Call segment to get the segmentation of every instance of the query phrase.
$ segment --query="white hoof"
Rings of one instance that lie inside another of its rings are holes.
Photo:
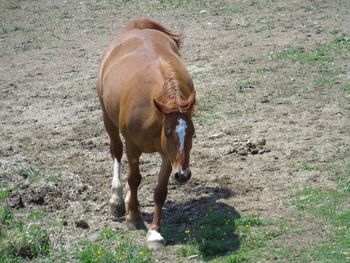
[[[147,239],[147,246],[152,249],[154,250],[158,250],[163,248],[164,246],[164,239],[159,232],[158,232],[154,230],[148,230],[146,237]]]

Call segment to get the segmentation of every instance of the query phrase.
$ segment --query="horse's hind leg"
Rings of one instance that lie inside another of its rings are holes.
[[[110,119],[107,114],[103,110],[103,117],[106,130],[110,138],[110,150],[114,163],[113,175],[112,184],[112,195],[109,201],[110,210],[113,217],[118,218],[125,214],[125,205],[123,197],[122,188],[121,178],[120,174],[121,168],[121,161],[123,150],[123,146],[119,134],[119,130]]]
[[[145,228],[141,215],[139,208],[139,204],[137,196],[138,192],[138,188],[140,184],[142,178],[139,169],[139,160],[141,153],[132,143],[126,140],[126,152],[129,164],[129,169],[128,180],[129,190],[125,199],[126,199],[127,215],[126,217],[128,225],[130,229],[138,229]]]

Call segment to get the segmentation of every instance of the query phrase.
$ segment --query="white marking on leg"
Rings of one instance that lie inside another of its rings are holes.
[[[180,147],[180,151],[183,151],[184,149],[185,140],[187,124],[186,121],[181,118],[178,121],[178,125],[176,127],[176,132],[178,136],[179,140]]]
[[[130,190],[128,190],[125,198],[125,205],[126,211],[128,214],[129,208],[128,203],[129,205],[130,197],[131,193]]]
[[[164,239],[161,235],[160,233],[155,230],[150,230],[152,229],[148,230],[147,234],[146,238],[147,236],[147,241],[150,242],[163,242],[164,240]]]
[[[119,162],[115,159],[114,160],[113,178],[112,181],[112,197],[116,195],[116,199],[119,200],[123,200],[122,191],[122,187],[120,175],[120,166]]]

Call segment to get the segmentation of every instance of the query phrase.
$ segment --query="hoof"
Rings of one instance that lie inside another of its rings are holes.
[[[146,227],[143,220],[141,216],[138,218],[133,220],[126,218],[126,223],[129,230],[137,230],[146,229]]]
[[[111,198],[109,202],[110,211],[113,218],[116,219],[117,219],[125,215],[126,211],[124,202],[119,202],[119,203],[113,198]]]
[[[160,233],[154,230],[148,230],[146,237],[147,239],[147,247],[153,250],[160,250],[164,248],[165,246],[164,238],[160,235]]]

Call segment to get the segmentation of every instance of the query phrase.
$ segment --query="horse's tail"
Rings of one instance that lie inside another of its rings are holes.
[[[174,40],[174,41],[179,49],[182,42],[182,39],[180,34],[176,34],[172,32],[158,23],[152,20],[148,19],[144,19],[140,20],[136,20],[130,24],[125,28],[125,30],[138,29],[151,29],[160,31],[164,33]]]

